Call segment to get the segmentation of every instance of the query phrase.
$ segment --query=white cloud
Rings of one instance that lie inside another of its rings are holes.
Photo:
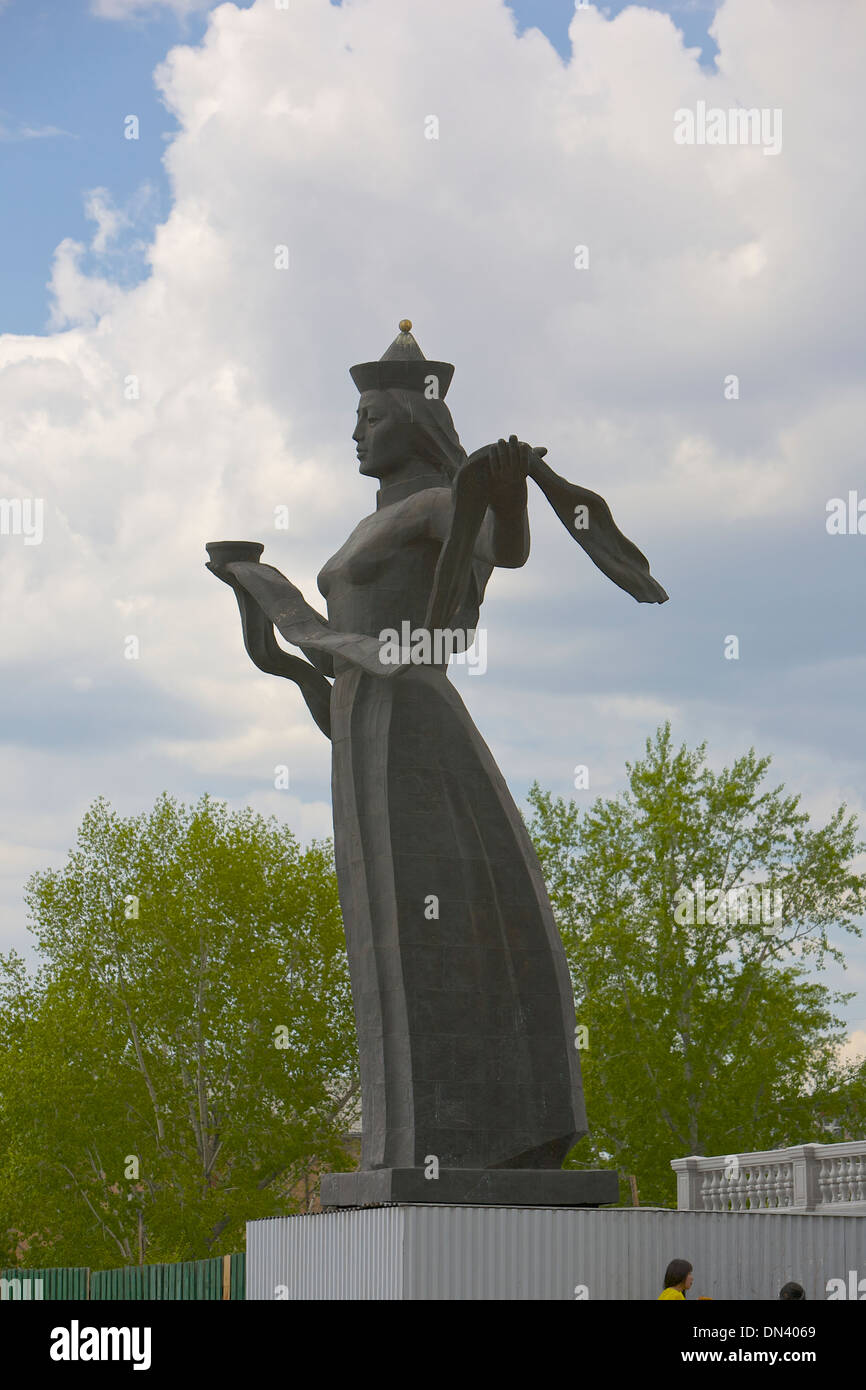
[[[128,218],[120,209],[116,208],[109,192],[103,188],[94,188],[89,194],[85,203],[85,211],[88,218],[97,223],[97,230],[91,243],[91,249],[100,253],[106,250],[109,242],[115,238],[123,227],[128,226]]]
[[[0,142],[8,143],[58,137],[77,138],[73,133],[52,125],[36,126],[17,124],[9,125],[0,121]],[[0,0],[0,7],[2,7],[2,0]]]
[[[5,692],[9,767],[3,828],[26,862],[69,841],[84,803],[101,791],[131,811],[165,787],[188,797],[203,788],[283,806],[293,818],[327,800],[328,750],[292,686],[260,676],[246,661],[231,597],[203,568],[205,540],[249,536],[316,601],[315,573],[372,503],[373,489],[355,473],[351,363],[381,354],[407,314],[426,353],[457,362],[449,403],[468,447],[512,431],[549,446],[552,466],[606,495],[621,526],[645,550],[674,601],[663,610],[644,609],[606,583],[535,500],[536,546],[526,571],[491,584],[492,650],[511,651],[514,661],[460,687],[473,709],[496,720],[496,753],[527,782],[533,766],[568,771],[589,746],[607,785],[665,710],[681,711],[680,735],[696,741],[725,718],[724,663],[693,679],[701,575],[724,590],[744,526],[772,539],[800,526],[823,532],[824,498],[861,481],[863,288],[859,265],[864,192],[854,179],[866,104],[857,61],[866,21],[856,7],[841,9],[828,27],[807,1],[727,0],[714,23],[721,54],[718,74],[704,72],[665,16],[633,7],[610,23],[592,9],[574,14],[570,64],[536,30],[518,38],[502,0],[407,5],[404,0],[294,0],[287,11],[261,0],[252,9],[215,8],[201,46],[173,48],[157,79],[180,128],[165,151],[175,203],[148,250],[149,279],[128,291],[110,256],[131,228],[106,189],[90,193],[93,243],[62,241],[53,268],[54,334],[0,338],[0,496],[42,496],[47,514],[41,548],[4,536]],[[784,152],[674,145],[673,111],[699,101],[784,108]],[[848,782],[843,750],[816,770],[807,792]],[[737,716],[737,747],[769,716],[758,701]],[[292,806],[273,790],[273,765],[291,763]],[[100,0],[103,18],[135,17],[142,5]],[[525,732],[514,712],[544,700],[545,717]],[[796,706],[781,739],[814,736]],[[289,504],[289,535],[273,530],[274,506]],[[726,374],[740,376],[740,400],[723,399]],[[140,660],[123,660],[128,634],[141,638]],[[574,269],[575,245],[589,245],[590,269]],[[274,269],[276,245],[289,246],[290,270]],[[826,603],[843,602],[833,580],[830,548]],[[425,139],[427,116],[438,116],[439,140]]]
[[[91,0],[91,13],[100,18],[114,20],[138,19],[170,10],[180,18],[212,8],[220,0]]]
[[[149,247],[141,238],[132,234],[153,204],[155,191],[149,182],[144,182],[132,194],[125,207],[117,207],[109,191],[100,186],[85,194],[84,207],[86,217],[97,225],[88,245],[66,237],[56,249],[49,284],[52,299],[50,326],[56,329],[87,325],[91,327],[124,298],[123,285],[128,277],[125,273],[136,258],[149,253]],[[85,267],[85,258],[90,262],[90,269]]]

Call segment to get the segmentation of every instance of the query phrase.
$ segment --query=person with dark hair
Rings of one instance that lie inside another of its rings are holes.
[[[785,1284],[782,1288],[779,1295],[779,1299],[785,1301],[803,1301],[806,1297],[804,1288],[798,1283],[792,1281]]]
[[[693,1280],[691,1263],[683,1259],[672,1259],[668,1265],[664,1279],[664,1289],[657,1301],[668,1300],[685,1300],[685,1292],[691,1287]]]

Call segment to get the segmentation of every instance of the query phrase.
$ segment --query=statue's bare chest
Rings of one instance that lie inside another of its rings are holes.
[[[423,571],[436,564],[440,547],[431,526],[432,513],[437,504],[436,497],[444,489],[428,489],[384,508],[362,519],[341,548],[324,565],[317,578],[318,589],[327,600],[336,597],[336,591],[344,587],[362,587],[384,581],[390,588],[392,582],[410,582],[419,569]]]

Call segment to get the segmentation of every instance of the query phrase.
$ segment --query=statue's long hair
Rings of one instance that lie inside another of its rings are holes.
[[[410,391],[397,388],[388,388],[386,394],[397,403],[404,417],[415,427],[416,444],[419,454],[441,471],[449,482],[467,460],[467,455],[460,442],[449,409],[440,398],[428,399],[421,391]]]
[[[440,398],[429,399],[418,391],[408,391],[398,388],[387,388],[387,394],[394,400],[403,416],[414,428],[414,443],[419,455],[439,469],[448,485],[467,460],[467,455],[460,442],[449,409]],[[489,565],[477,560],[473,562],[463,604],[451,621],[454,629],[474,633],[478,623],[480,608],[488,580],[492,571]]]

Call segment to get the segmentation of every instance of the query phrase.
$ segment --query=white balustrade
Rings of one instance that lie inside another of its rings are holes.
[[[817,1211],[831,1213],[866,1214],[866,1141],[848,1141],[836,1144],[803,1144],[779,1150],[710,1157],[698,1155],[673,1160],[671,1165],[677,1176],[677,1205],[679,1210],[734,1211]]]

